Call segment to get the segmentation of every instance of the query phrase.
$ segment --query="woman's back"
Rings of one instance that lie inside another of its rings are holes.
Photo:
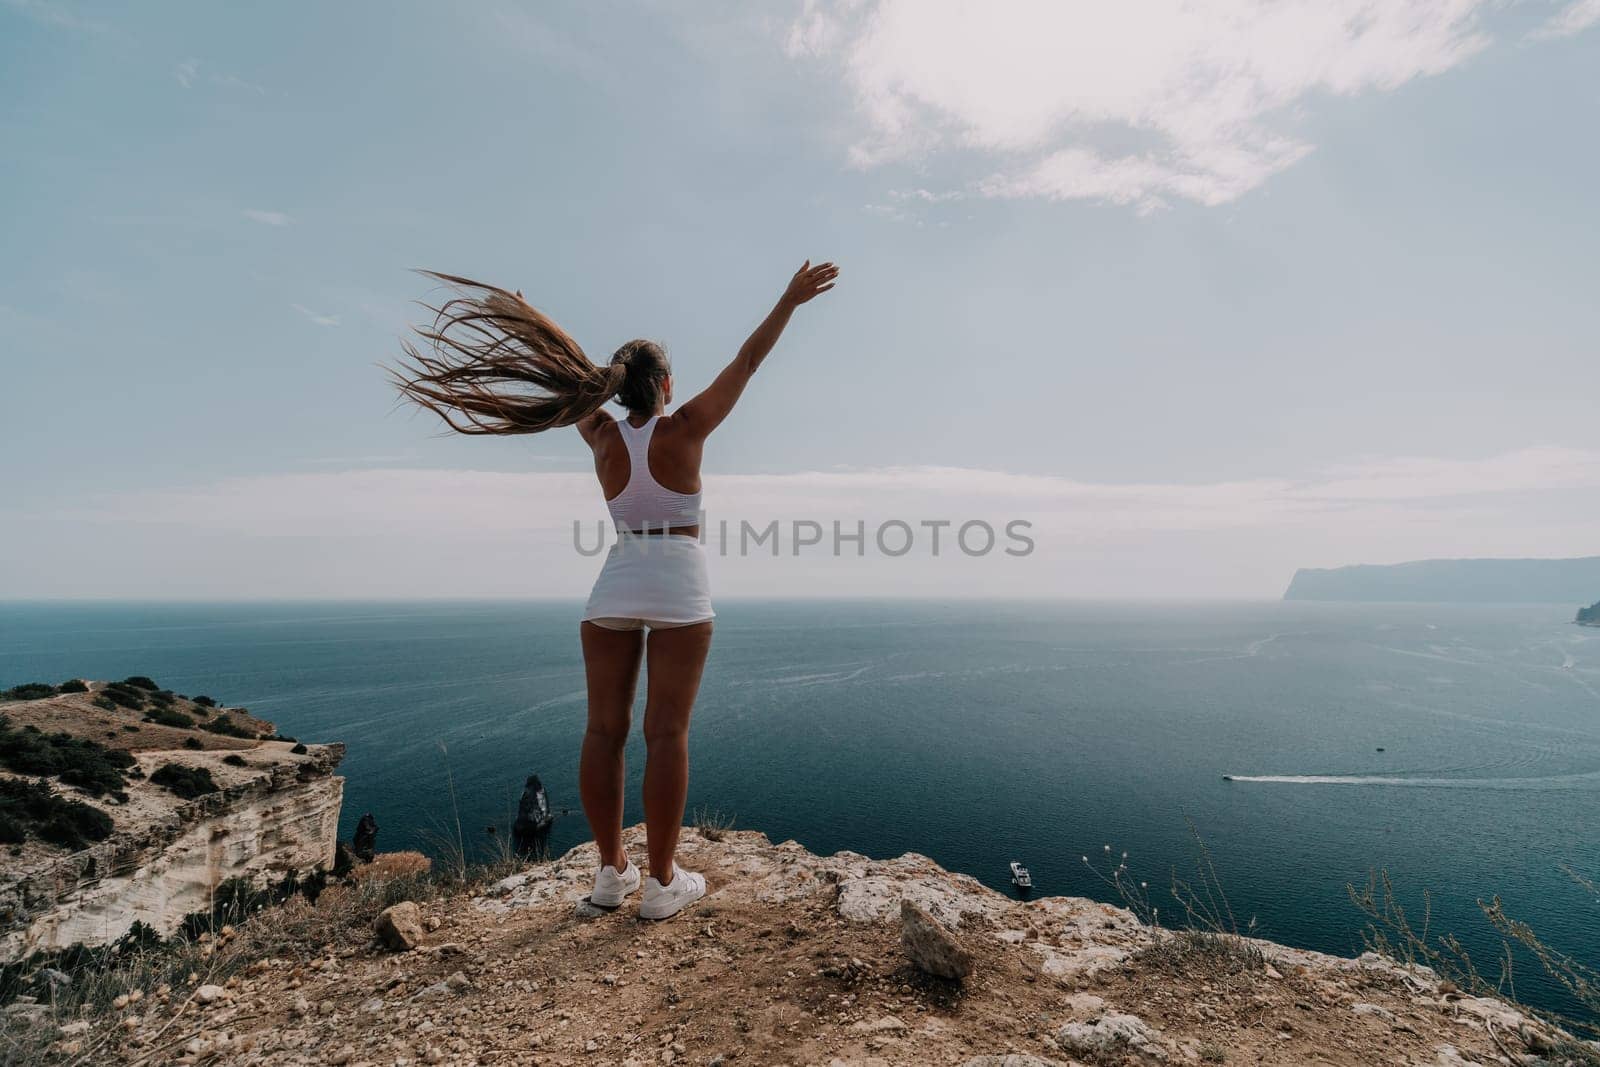
[[[656,414],[635,425],[632,418],[612,421],[597,432],[594,451],[596,473],[616,527],[637,531],[690,528],[699,526],[702,501],[699,469],[703,450],[703,437],[683,431],[682,420]]]

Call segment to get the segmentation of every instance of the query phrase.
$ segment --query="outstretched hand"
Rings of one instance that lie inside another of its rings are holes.
[[[813,267],[808,259],[792,278],[782,298],[783,302],[792,307],[796,307],[809,301],[821,293],[833,288],[840,269],[830,262]]]

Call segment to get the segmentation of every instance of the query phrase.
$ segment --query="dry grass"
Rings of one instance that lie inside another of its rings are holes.
[[[351,870],[350,877],[358,883],[374,879],[392,880],[406,878],[418,878],[431,873],[432,863],[428,857],[416,850],[377,854],[371,863],[360,865]]]
[[[1130,870],[1126,851],[1116,856],[1109,845],[1104,846],[1105,866],[1097,866],[1085,855],[1082,863],[1117,894],[1124,907],[1156,933],[1152,944],[1138,953],[1139,963],[1168,974],[1220,977],[1262,970],[1267,961],[1254,939],[1255,921],[1252,917],[1241,928],[1206,844],[1193,821],[1186,820],[1194,846],[1193,875],[1182,877],[1175,867],[1170,873],[1169,894],[1177,907],[1168,909],[1168,920],[1175,911],[1180,920],[1172,927],[1164,926],[1162,913],[1147,881],[1135,877]]]
[[[1365,887],[1346,886],[1351,901],[1369,920],[1362,937],[1366,948],[1410,968],[1424,967],[1471,995],[1497,997],[1517,1007],[1523,1013],[1579,1035],[1600,1038],[1600,967],[1549,946],[1530,926],[1506,914],[1499,896],[1476,902],[1500,941],[1496,962],[1497,976],[1492,981],[1482,973],[1465,946],[1454,933],[1436,934],[1432,928],[1432,894],[1423,891],[1421,918],[1414,917],[1400,900],[1387,870],[1374,871]],[[1519,948],[1524,959],[1531,959],[1579,1005],[1586,1016],[1577,1018],[1532,1007],[1519,999],[1514,978]],[[1600,1053],[1593,1045],[1567,1041],[1554,1051],[1569,1062],[1600,1067]],[[1591,895],[1595,893],[1595,883],[1570,869],[1563,868],[1578,886]]]
[[[694,812],[692,819],[692,825],[697,832],[708,840],[715,842],[722,841],[726,834],[734,828],[736,818],[730,814],[725,814],[719,810],[701,807]]]

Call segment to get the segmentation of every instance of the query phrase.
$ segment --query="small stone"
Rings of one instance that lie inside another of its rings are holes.
[[[901,899],[901,949],[913,965],[926,973],[949,980],[961,980],[971,973],[973,961],[971,953],[941,924],[928,913],[908,899]]]
[[[414,901],[404,901],[384,909],[374,922],[374,929],[383,945],[392,951],[401,952],[413,950],[421,943],[423,936],[420,910]]]
[[[226,998],[228,994],[226,990],[221,986],[213,984],[201,985],[196,991],[195,997],[201,1004],[211,1004]]]
[[[90,1029],[90,1023],[85,1020],[80,1020],[65,1024],[60,1027],[60,1034],[68,1036],[73,1036],[85,1033]]]
[[[1100,1057],[1122,1050],[1142,1050],[1156,1038],[1156,1032],[1136,1016],[1108,1010],[1092,1022],[1068,1022],[1055,1034],[1057,1043],[1070,1054],[1087,1057]]]
[[[1396,1021],[1396,1016],[1392,1011],[1379,1005],[1368,1003],[1357,1003],[1350,1006],[1350,1010],[1355,1014],[1375,1017],[1386,1022],[1392,1023]]]
[[[894,1016],[885,1016],[878,1019],[869,1021],[865,1020],[855,1023],[851,1029],[857,1032],[872,1034],[897,1034],[906,1032],[909,1028],[904,1021]]]

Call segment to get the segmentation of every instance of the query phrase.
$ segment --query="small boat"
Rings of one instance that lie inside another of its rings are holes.
[[[1018,861],[1011,861],[1010,866],[1013,885],[1020,890],[1032,889],[1031,876],[1027,868]]]
[[[1235,776],[1228,774],[1222,774],[1222,780],[1230,782],[1235,780]]]

